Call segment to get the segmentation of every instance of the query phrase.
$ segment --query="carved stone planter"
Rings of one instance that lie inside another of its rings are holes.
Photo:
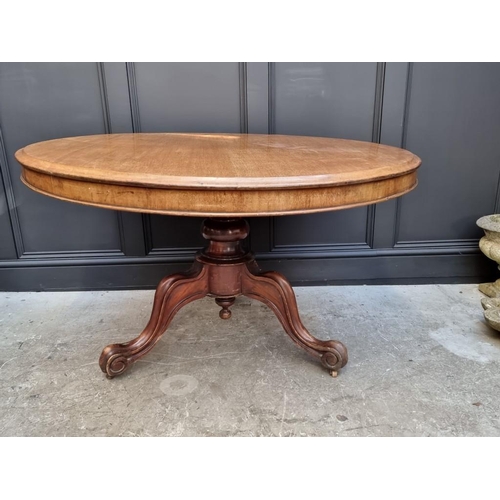
[[[500,331],[500,298],[485,298],[480,301],[484,310],[484,316],[486,321],[489,326],[496,330]]]
[[[477,225],[484,230],[485,236],[480,240],[479,245],[482,252],[489,258],[498,263],[500,268],[500,214],[495,214],[482,217],[477,221]],[[500,331],[500,278],[492,283],[484,283],[479,285],[479,290],[490,298],[486,299],[482,299],[481,303],[484,310],[484,316],[487,324],[496,330]]]
[[[482,252],[489,258],[495,261],[500,267],[500,214],[489,215],[484,216],[477,220],[476,224],[485,231],[485,236],[480,240],[479,245]],[[500,297],[500,278],[493,283],[484,283],[479,285],[479,290],[489,297]]]

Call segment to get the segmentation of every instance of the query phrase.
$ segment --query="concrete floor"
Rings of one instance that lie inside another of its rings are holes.
[[[336,338],[348,345],[350,361],[336,379],[292,343],[271,311],[261,304],[242,297],[233,307],[233,319],[220,321],[217,308],[212,299],[195,302],[181,310],[156,348],[121,377],[108,381],[96,364],[101,350],[108,343],[130,340],[141,331],[149,316],[154,291],[75,292],[57,293],[0,293],[0,436],[500,436],[500,335],[484,324],[477,285],[427,285],[423,286],[296,287],[303,323],[319,338]]]

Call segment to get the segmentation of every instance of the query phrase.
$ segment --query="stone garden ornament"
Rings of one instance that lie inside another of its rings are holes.
[[[475,223],[484,230],[485,236],[480,240],[479,245],[480,249],[486,256],[498,263],[500,268],[500,214],[495,214],[482,217]],[[500,278],[492,283],[483,283],[479,285],[479,290],[489,297],[482,299],[481,303],[484,310],[484,316],[487,323],[496,330],[500,331]]]

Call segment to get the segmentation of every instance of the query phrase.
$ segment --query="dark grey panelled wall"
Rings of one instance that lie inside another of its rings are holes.
[[[454,63],[0,63],[0,290],[28,290],[154,287],[163,275],[183,268],[203,242],[198,233],[201,219],[121,213],[63,202],[31,192],[19,180],[20,168],[14,158],[15,151],[26,144],[59,137],[103,133],[181,131],[291,134],[351,138],[405,147],[422,157],[418,188],[403,198],[368,207],[313,215],[251,219],[251,242],[262,266],[284,272],[294,284],[429,282],[466,282],[495,277],[495,266],[477,251],[480,232],[474,223],[478,217],[499,210],[500,133],[500,64]]]

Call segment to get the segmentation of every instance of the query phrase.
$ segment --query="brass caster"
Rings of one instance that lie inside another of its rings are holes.
[[[334,370],[332,370],[331,372],[330,370],[330,375],[334,378],[336,378],[338,376],[338,372]]]

